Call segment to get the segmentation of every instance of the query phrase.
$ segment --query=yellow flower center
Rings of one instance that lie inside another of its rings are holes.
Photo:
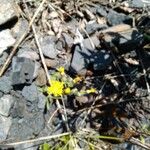
[[[92,88],[88,90],[85,91],[89,94],[92,93],[96,93],[97,92],[96,89]]]
[[[57,80],[53,80],[52,79],[51,84],[47,89],[47,91],[48,95],[53,94],[55,97],[62,96],[63,92],[64,84],[64,82],[56,81]]]

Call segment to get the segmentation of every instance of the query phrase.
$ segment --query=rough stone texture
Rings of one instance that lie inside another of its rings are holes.
[[[29,86],[25,86],[22,91],[22,96],[23,94],[24,98],[31,102],[37,101],[38,97],[38,90],[35,84],[33,84]]]
[[[28,51],[19,51],[18,57],[21,57],[28,58],[35,61],[35,60],[39,60],[39,55],[34,51],[30,51],[32,50]]]
[[[98,7],[96,10],[96,13],[101,16],[104,17],[108,16],[107,15],[107,14],[106,10],[102,7]]]
[[[112,40],[115,45],[121,50],[126,50],[124,51],[131,50],[129,51],[133,50],[141,44],[142,44],[143,40],[143,35],[140,34],[137,30],[133,29],[134,30],[130,30],[127,32],[122,33],[119,35],[114,37],[113,40]]]
[[[15,57],[14,59],[13,57],[12,66],[12,79],[13,85],[28,83],[29,84],[31,83],[34,77],[33,74],[34,76],[35,67],[35,63],[30,59],[22,57],[18,58],[20,57]]]
[[[6,139],[10,128],[12,122],[10,117],[8,118],[0,115],[0,140],[1,142]]]
[[[130,7],[139,8],[143,8],[147,6],[150,6],[150,4],[149,0],[145,1],[147,0],[132,0],[129,4]]]
[[[100,45],[100,41],[99,41],[98,37],[95,36],[90,37],[90,39],[89,38],[84,39],[83,44],[84,46],[88,50],[94,51],[93,47],[92,48],[91,41],[92,41],[92,43],[94,44],[95,47],[98,47]],[[90,41],[91,40],[91,41]]]
[[[71,69],[77,73],[83,75],[85,75],[86,71],[87,68],[89,63],[90,57],[92,54],[86,49],[84,48],[80,49],[82,48],[78,45],[76,45],[75,48],[73,56],[71,63]]]
[[[113,59],[112,59],[111,55],[104,50],[99,51],[101,52],[95,52],[97,53],[93,54],[91,59],[91,63],[93,63],[93,69],[96,70],[101,70],[106,69],[107,66],[110,65]]]
[[[8,29],[0,31],[0,56],[2,54],[5,49],[6,51],[6,49],[14,44],[16,40],[14,39],[12,35],[10,30]]]
[[[62,36],[63,36],[65,41],[67,45],[67,46],[71,48],[73,44],[73,39],[69,34],[63,33],[62,32]]]
[[[12,83],[10,77],[8,77],[4,76],[0,78],[0,91],[4,93],[5,93],[5,94],[10,92],[12,88]]]
[[[0,25],[1,25],[11,20],[12,19],[17,17],[17,13],[15,8],[13,0],[0,0]]]
[[[95,22],[89,23],[87,24],[85,28],[87,33],[90,35],[96,32],[97,31],[104,29],[108,28],[107,27],[107,25],[105,24],[99,24],[94,21]]]
[[[56,39],[54,36],[47,36],[45,37],[40,39],[40,42],[43,53],[46,57],[53,59],[55,59],[58,53],[58,52],[55,47],[55,43]]]
[[[29,25],[27,20],[21,18],[20,17],[18,21],[12,29],[12,33],[15,38],[18,39],[21,37],[24,32],[28,29],[28,25]]]
[[[0,114],[4,116],[9,116],[10,112],[10,110],[12,107],[14,103],[14,99],[13,96],[9,95],[4,95],[4,96],[0,98]]]
[[[36,85],[41,86],[42,86],[46,85],[46,80],[47,82],[46,78],[46,74],[44,70],[45,69],[40,68],[38,71],[38,74],[36,80]]]
[[[38,135],[41,130],[44,129],[44,121],[43,114],[39,112],[38,113],[34,113],[30,114],[19,120],[17,122],[16,118],[13,122],[9,132],[8,139],[12,139],[16,141],[17,140],[22,140],[29,139],[34,137],[34,135]]]
[[[132,18],[121,13],[118,13],[112,10],[110,10],[107,16],[107,19],[109,24],[114,26],[115,25],[122,24],[123,23],[127,24],[132,25],[133,19]]]

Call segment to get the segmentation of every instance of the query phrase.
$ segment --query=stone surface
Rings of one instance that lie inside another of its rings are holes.
[[[45,37],[40,39],[40,42],[43,53],[46,57],[53,59],[55,59],[58,53],[58,51],[57,51],[55,46],[56,38],[53,36],[45,36]]]
[[[15,6],[13,2],[13,0],[7,0],[3,1],[5,0],[0,0],[0,25],[1,25],[11,20],[12,20],[12,19],[17,17],[17,11],[16,13],[17,8],[15,8]]]
[[[12,89],[12,83],[10,77],[9,77],[4,76],[0,78],[0,91],[6,94],[7,93],[9,93]]]
[[[16,40],[14,39],[12,35],[10,30],[8,29],[0,31],[0,56],[2,54],[5,49],[6,51],[6,49],[14,44]]]
[[[29,51],[19,51],[18,57],[21,57],[28,58],[35,61],[35,60],[39,60],[39,56],[36,52],[32,50],[27,50]]]
[[[58,65],[58,61],[53,59],[45,59],[46,66],[49,68],[50,66],[50,68],[54,68]]]
[[[7,117],[1,116],[0,114],[0,140],[1,142],[5,140],[7,137],[9,130],[11,126],[11,122],[12,123],[10,116],[9,118]]]
[[[16,118],[13,122],[8,135],[8,139],[11,138],[9,139],[18,140],[22,140],[29,139],[35,137],[35,135],[38,135],[41,130],[44,129],[44,121],[43,114],[39,112],[35,113],[33,113],[29,115],[25,116],[24,117],[24,118],[18,120],[17,122]]]
[[[12,63],[12,81],[13,85],[23,84],[26,83],[30,84],[32,81],[34,77],[33,74],[34,76],[35,67],[35,63],[30,59],[22,57],[14,57]]]
[[[15,38],[18,39],[21,37],[24,32],[28,29],[28,25],[29,25],[27,20],[26,20],[23,18],[19,18],[19,20],[18,21],[12,29],[12,33]]]
[[[46,78],[46,74],[44,70],[45,69],[40,68],[38,71],[38,74],[36,80],[36,85],[41,86],[42,86],[46,85],[47,79]]]
[[[95,22],[89,23],[87,24],[85,28],[87,33],[90,35],[96,32],[97,31],[104,29],[108,28],[107,27],[107,25],[103,24],[99,24],[94,21]]]
[[[87,50],[94,51],[93,46],[92,46],[91,41],[92,41],[93,44],[94,44],[94,47],[98,47],[100,45],[100,42],[97,36],[92,36],[92,37],[90,37],[90,39],[89,38],[84,39],[83,43],[84,46]],[[90,40],[92,40],[90,41]]]
[[[69,34],[63,33],[62,34],[62,35],[64,38],[66,45],[71,48],[73,44],[73,39]]]
[[[12,107],[14,103],[14,99],[13,96],[9,95],[4,95],[4,96],[0,98],[0,114],[4,116],[9,116],[10,112],[10,110]]]
[[[76,45],[75,48],[73,56],[71,63],[71,69],[75,72],[82,75],[85,75],[87,68],[89,63],[90,57],[92,54],[86,49],[84,48],[80,49],[82,48],[78,45]]]
[[[108,23],[113,26],[116,25],[125,23],[123,24],[127,24],[132,25],[133,21],[132,17],[130,17],[124,14],[115,12],[114,10],[110,10],[107,16]]]
[[[149,0],[132,0],[129,4],[130,7],[139,8],[143,8],[147,6],[150,6],[150,4]]]
[[[38,93],[39,95],[37,87],[35,84],[33,84],[29,86],[25,86],[22,91],[22,95],[23,95],[25,99],[31,102],[37,101],[38,97]]]
[[[107,68],[107,66],[111,64],[113,60],[110,54],[104,50],[102,50],[93,54],[91,59],[91,63],[93,63],[93,69],[96,70],[102,70]]]
[[[105,9],[103,8],[105,7],[99,7],[96,9],[96,13],[101,16],[104,17],[108,16],[107,15],[107,13]]]

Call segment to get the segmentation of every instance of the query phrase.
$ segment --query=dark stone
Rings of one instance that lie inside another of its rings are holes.
[[[73,57],[71,63],[71,69],[78,74],[85,75],[89,62],[91,54],[92,55],[86,48],[82,48],[78,45],[76,45],[74,51]]]
[[[102,51],[97,52],[92,55],[91,61],[93,64],[93,69],[96,70],[103,70],[107,68],[107,66],[111,64],[113,60],[111,55],[107,52],[104,50],[100,50]]]
[[[112,41],[119,49],[125,51],[130,50],[130,51],[135,49],[142,44],[143,40],[143,35],[138,32],[139,31],[132,29],[134,30],[127,31],[129,32],[120,33],[120,35],[116,35]]]
[[[31,114],[26,116],[22,119],[18,120],[18,122],[15,118],[14,122],[13,122],[8,135],[8,139],[21,140],[29,139],[35,137],[35,135],[38,135],[43,128],[44,130],[44,121],[43,114],[39,112],[40,113],[35,113],[31,115]]]
[[[13,57],[12,66],[12,79],[13,85],[24,84],[24,83],[31,84],[34,77],[33,78],[35,67],[35,62],[34,62],[30,59],[22,57],[18,58],[20,57],[15,57],[14,59]]]
[[[100,30],[108,28],[107,27],[107,25],[105,24],[99,24],[95,22],[93,23],[88,23],[85,28],[87,33],[90,35],[96,32],[96,31],[100,31]]]
[[[7,93],[9,93],[12,89],[12,83],[10,77],[9,77],[4,76],[0,78],[0,91],[6,94]]]
[[[110,10],[107,16],[108,23],[113,26],[116,25],[125,23],[123,24],[127,24],[132,25],[133,21],[132,17],[130,17],[124,14],[115,12],[116,11]]]

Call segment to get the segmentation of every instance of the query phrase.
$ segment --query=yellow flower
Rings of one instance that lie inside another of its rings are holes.
[[[76,83],[82,81],[82,77],[77,76],[77,77],[73,79],[73,82]]]
[[[58,73],[59,71],[61,75],[64,75],[65,74],[65,70],[64,67],[60,67],[56,70],[58,70]]]
[[[86,93],[90,94],[91,93],[96,93],[97,92],[96,89],[92,88],[88,90],[86,90]]]
[[[70,94],[71,93],[71,89],[69,87],[64,90],[65,94]]]
[[[47,91],[48,95],[53,94],[55,97],[62,96],[63,92],[64,84],[64,82],[56,81],[57,80],[53,80],[52,79],[51,84],[47,89]]]

